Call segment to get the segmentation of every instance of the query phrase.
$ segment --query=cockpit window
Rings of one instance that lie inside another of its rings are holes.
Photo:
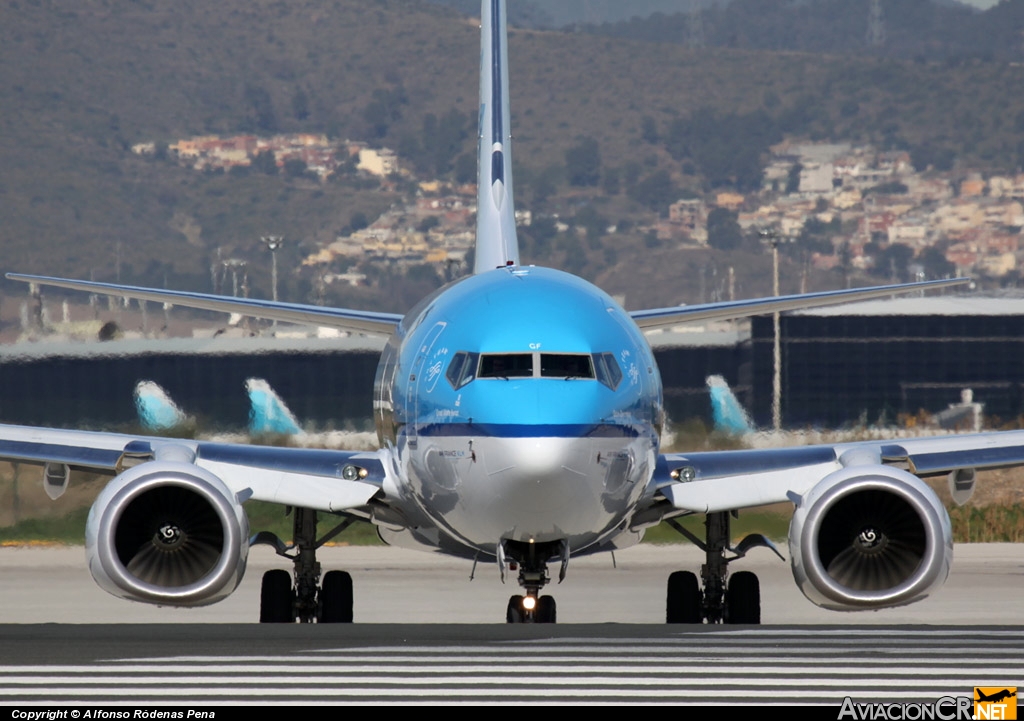
[[[592,357],[598,381],[613,390],[617,388],[622,379],[622,372],[613,353],[606,352],[604,353],[595,353]]]
[[[622,379],[623,375],[613,353],[577,354],[539,353],[514,353],[482,354],[459,351],[453,355],[445,374],[453,389],[459,389],[478,378],[502,379],[538,377],[556,379],[595,379],[615,391]]]
[[[533,377],[533,354],[524,353],[516,354],[485,354],[481,356],[478,377],[483,378],[493,378],[506,379],[514,377]]]
[[[595,377],[590,356],[578,354],[562,354],[540,353],[540,368],[542,377],[548,377],[572,379],[578,378],[585,379],[591,379]]]
[[[475,377],[477,365],[478,354],[461,351],[454,355],[447,369],[446,377],[454,389],[458,389],[472,381]]]

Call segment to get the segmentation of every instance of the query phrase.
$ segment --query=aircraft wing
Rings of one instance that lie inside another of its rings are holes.
[[[241,314],[265,319],[330,327],[356,332],[390,335],[404,316],[396,314],[336,308],[189,292],[182,292],[89,281],[75,280],[11,273],[5,276],[12,280],[155,302],[175,304],[198,309]]]
[[[784,502],[797,502],[829,474],[848,468],[862,468],[866,474],[879,467],[900,469],[920,477],[942,475],[961,469],[992,469],[1024,465],[1024,430],[975,434],[942,436],[757,450],[722,451],[669,454],[661,454],[652,482],[653,498],[667,500],[671,509],[664,509],[667,517],[675,511],[717,512]]]
[[[49,464],[48,468],[62,468],[116,474],[143,462],[152,460],[190,464],[212,473],[223,482],[239,501],[259,500],[331,512],[338,512],[363,506],[382,489],[389,461],[384,451],[362,452],[225,444],[183,439],[164,438],[97,432],[0,425],[0,460],[33,464]]]
[[[633,311],[628,313],[642,330],[668,327],[690,321],[727,320],[771,313],[832,305],[891,296],[929,289],[937,289],[969,284],[970,278],[954,279],[901,284],[753,299]]]

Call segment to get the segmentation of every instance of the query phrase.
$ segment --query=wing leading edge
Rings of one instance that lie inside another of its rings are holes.
[[[664,454],[660,458],[652,483],[653,494],[668,499],[674,509],[701,513],[733,510],[783,502],[796,502],[828,474],[849,467],[891,466],[921,477],[943,475],[962,469],[986,470],[1024,465],[1024,430],[988,433],[772,449]]]
[[[225,483],[240,501],[257,500],[332,512],[361,507],[381,491],[390,462],[384,451],[360,452],[227,444],[123,434],[2,425],[0,429],[0,460],[33,464],[62,464],[72,469],[115,475],[138,464],[154,460],[188,463],[212,472]]]
[[[930,281],[783,296],[633,311],[628,314],[641,329],[647,330],[671,326],[690,321],[724,320],[741,318],[772,313],[819,307],[879,298],[925,290],[962,286],[970,282],[969,278]]]
[[[378,312],[333,308],[256,299],[249,299],[192,292],[183,292],[115,284],[12,273],[5,275],[10,280],[156,302],[175,304],[198,309],[241,314],[264,319],[331,327],[354,332],[389,335],[393,332],[402,319],[402,315]]]

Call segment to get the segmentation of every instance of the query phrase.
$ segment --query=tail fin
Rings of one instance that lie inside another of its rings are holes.
[[[754,429],[746,412],[739,403],[724,378],[719,375],[711,375],[706,380],[710,395],[715,430],[724,431],[731,434],[743,434],[753,432]]]
[[[163,432],[183,426],[188,422],[187,416],[174,402],[163,388],[155,382],[143,380],[137,383],[134,390],[134,399],[139,420],[144,429],[152,431]]]
[[[519,265],[519,253],[515,224],[511,159],[511,140],[508,86],[506,10],[504,0],[481,0],[481,47],[478,170],[477,231],[474,273],[480,273],[510,264]]]
[[[266,380],[255,378],[251,378],[246,381],[246,388],[250,401],[250,411],[249,430],[252,435],[269,434],[298,435],[302,433],[296,418]]]

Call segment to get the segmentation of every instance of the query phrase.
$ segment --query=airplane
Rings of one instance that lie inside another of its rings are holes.
[[[1003,689],[988,696],[977,687],[976,692],[978,697],[974,700],[981,702],[997,703],[1006,699],[1016,697],[1016,691],[1011,691],[1008,689]]]
[[[706,378],[712,410],[714,429],[730,435],[743,435],[755,432],[755,429],[746,410],[742,407],[722,375],[711,375]]]
[[[254,436],[269,434],[274,435],[295,436],[304,434],[296,417],[266,380],[259,378],[248,378],[245,383],[246,391],[250,401],[249,432]]]
[[[273,568],[261,579],[260,620],[264,622],[352,622],[352,576],[337,569],[322,574],[316,551],[321,545],[357,519],[373,523],[386,543],[494,564],[501,581],[513,578],[520,588],[504,608],[507,623],[556,623],[556,602],[544,589],[567,578],[573,558],[635,545],[649,527],[666,520],[706,553],[700,576],[682,569],[668,575],[666,622],[752,624],[761,622],[759,581],[753,573],[729,569],[753,547],[774,547],[757,533],[731,545],[730,515],[750,507],[789,501],[794,507],[788,542],[793,578],[809,601],[834,610],[864,610],[912,603],[937,591],[949,574],[953,550],[951,524],[943,504],[921,477],[945,475],[963,498],[973,487],[974,469],[1024,464],[1024,431],[741,451],[662,453],[659,442],[664,416],[661,377],[643,331],[697,321],[736,318],[964,284],[960,279],[642,310],[627,312],[602,290],[570,273],[521,263],[514,216],[505,2],[482,0],[476,256],[472,273],[441,288],[403,315],[14,274],[12,280],[389,336],[375,378],[373,411],[380,448],[365,452],[272,447],[8,425],[0,426],[0,458],[41,465],[44,486],[52,496],[65,490],[73,471],[84,470],[113,477],[94,501],[87,523],[85,559],[98,585],[120,598],[166,606],[201,606],[232,594],[242,578],[250,545],[267,542],[291,563],[291,571]],[[264,531],[250,536],[244,505],[249,499],[274,502],[293,508],[294,530],[290,543]],[[703,538],[680,525],[676,519],[697,513],[706,516]],[[338,524],[320,535],[318,514]]]
[[[160,385],[153,381],[139,380],[136,385],[133,392],[133,396],[140,425],[147,431],[166,432],[181,428],[193,421],[173,400],[167,392]]]
[[[259,378],[248,378],[244,383],[250,402],[248,429],[251,436],[269,435],[290,436],[300,436],[304,433],[293,413],[266,380]],[[146,431],[167,432],[195,423],[195,419],[187,415],[161,386],[154,381],[140,380],[134,390],[134,399],[140,424]]]

